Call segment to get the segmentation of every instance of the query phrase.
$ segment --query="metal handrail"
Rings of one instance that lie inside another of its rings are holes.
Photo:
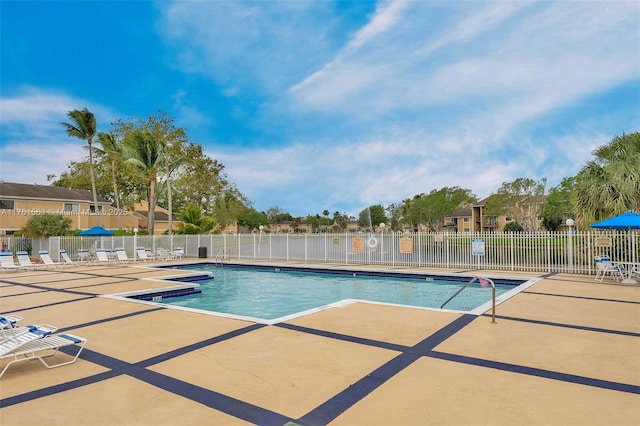
[[[220,259],[220,266],[223,267],[224,265],[224,260],[227,254],[227,249],[225,248],[221,248],[215,257],[215,266],[219,265],[218,264],[218,260]]]
[[[491,284],[492,290],[492,323],[494,324],[496,323],[495,316],[495,303],[496,299],[495,294],[495,284],[490,278],[486,278],[477,276],[474,277],[466,284],[455,293],[441,305],[441,309],[459,294],[465,289],[470,286],[473,282],[483,280]]]

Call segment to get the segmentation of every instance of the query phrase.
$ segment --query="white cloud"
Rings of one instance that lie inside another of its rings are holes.
[[[327,31],[331,29],[330,15],[332,8],[328,2],[301,2],[281,1],[259,2],[239,1],[187,2],[180,1],[160,3],[162,19],[158,27],[169,43],[175,45],[179,52],[178,67],[188,72],[196,72],[212,78],[223,86],[256,88],[267,93],[276,93],[304,74],[310,65],[322,60],[328,53]]]
[[[11,97],[0,98],[0,139],[3,143],[0,147],[0,180],[11,182],[46,184],[48,174],[59,174],[67,170],[69,162],[82,160],[87,154],[82,141],[69,137],[59,123],[68,121],[67,112],[72,110],[86,107],[94,113],[97,117],[101,117],[103,123],[109,123],[115,115],[109,109],[100,105],[57,92],[30,87],[25,87],[17,94]]]

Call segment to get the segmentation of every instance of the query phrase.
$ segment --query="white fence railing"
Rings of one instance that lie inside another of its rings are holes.
[[[311,234],[274,234],[260,233],[229,235],[116,236],[102,237],[54,237],[42,240],[33,240],[5,237],[1,238],[14,253],[19,250],[28,250],[36,257],[39,250],[47,250],[55,259],[63,248],[73,257],[82,249],[88,250],[125,248],[129,258],[134,258],[136,246],[155,251],[184,247],[186,257],[214,259],[222,253],[229,259],[285,261],[319,263],[360,264],[375,264],[393,266],[438,267],[458,269],[489,269],[510,271],[553,272],[567,272],[585,274],[595,274],[595,255],[609,255],[613,260],[640,262],[640,231],[594,231],[582,233],[516,233],[510,234],[399,233],[389,232],[375,233]]]

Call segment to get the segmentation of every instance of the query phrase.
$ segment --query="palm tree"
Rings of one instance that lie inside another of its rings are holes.
[[[126,149],[125,154],[126,162],[138,168],[145,174],[149,181],[148,196],[148,231],[150,235],[154,235],[155,208],[156,206],[156,195],[157,175],[163,163],[164,155],[164,148],[160,141],[154,138],[150,132],[141,130],[135,130],[125,137]]]
[[[194,204],[190,204],[178,213],[182,223],[179,228],[181,233],[187,234],[204,233],[209,231],[215,226],[215,221],[211,218],[204,216],[200,208]]]
[[[94,208],[95,213],[98,215],[97,193],[93,163],[93,155],[92,142],[96,132],[96,120],[94,114],[85,107],[83,110],[73,110],[68,112],[67,115],[71,120],[73,124],[62,122],[60,123],[65,129],[67,133],[70,137],[75,137],[84,140],[86,140],[89,148],[89,166]],[[97,217],[97,224],[101,223],[99,214]]]
[[[116,163],[119,158],[121,158],[122,152],[122,147],[120,142],[113,133],[98,132],[98,140],[102,146],[102,149],[96,148],[97,151],[108,156],[111,161],[112,176],[114,195],[117,210],[120,210],[120,206],[116,175]]]
[[[640,210],[640,174],[638,167],[640,163],[640,132],[635,132],[628,134],[624,134],[620,137],[614,137],[609,143],[599,147],[593,152],[595,159],[588,162],[580,171],[576,177],[573,197],[575,205],[576,218],[581,227],[585,227],[590,223],[631,210],[636,211]]]

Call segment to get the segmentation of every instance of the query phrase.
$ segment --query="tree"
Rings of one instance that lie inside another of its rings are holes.
[[[21,231],[22,235],[29,238],[47,238],[55,236],[61,236],[69,234],[71,230],[70,226],[72,222],[71,218],[60,215],[52,214],[47,214],[32,216]]]
[[[214,219],[203,215],[201,210],[198,206],[191,204],[177,214],[183,223],[179,226],[177,232],[183,234],[197,234],[209,232],[216,224]]]
[[[142,171],[147,178],[148,185],[148,224],[147,228],[150,235],[154,234],[155,209],[156,205],[156,196],[157,176],[163,161],[163,146],[150,132],[142,130],[134,130],[125,138],[126,148],[125,153],[126,163],[130,164]]]
[[[358,225],[371,231],[373,231],[374,227],[381,223],[387,223],[388,221],[387,217],[386,217],[384,208],[379,204],[377,205],[373,205],[369,207],[362,210],[359,214]]]
[[[97,151],[102,154],[108,156],[111,163],[111,168],[115,203],[118,210],[120,210],[120,202],[118,192],[118,188],[116,176],[116,162],[122,158],[122,148],[121,143],[117,138],[113,132],[100,132],[98,135],[98,140],[102,147],[102,149],[96,148]]]
[[[477,199],[470,190],[457,187],[444,187],[438,190],[433,190],[428,194],[421,194],[417,195],[411,200],[405,200],[402,206],[398,207],[394,206],[390,207],[392,217],[402,212],[403,218],[403,222],[415,225],[422,224],[428,225],[429,229],[433,231],[438,231],[444,222],[444,218],[459,208],[466,203],[472,203],[477,201]]]
[[[116,162],[116,178],[121,208],[131,207],[135,202],[146,199],[147,187],[147,180],[141,171],[125,163],[124,160]],[[59,178],[52,182],[52,185],[68,188],[91,190],[91,184],[89,176],[89,162],[88,161],[72,162],[68,165],[68,170],[60,174]],[[113,182],[110,162],[108,160],[107,156],[100,155],[95,158],[94,170],[96,179],[96,188],[99,196],[112,201],[115,205],[115,197],[113,191]]]
[[[610,142],[597,148],[593,152],[595,158],[588,163],[577,173],[573,195],[573,199],[578,227],[585,228],[590,224],[627,211],[640,211],[640,131],[614,137]]]
[[[514,221],[515,222],[510,222],[506,224],[504,228],[504,232],[512,232],[516,233],[525,231],[524,230],[524,228],[519,223]]]
[[[518,178],[512,182],[503,182],[501,186],[496,193],[491,195],[488,199],[485,206],[485,215],[491,216],[506,215],[511,217],[528,231],[534,231],[540,214],[544,198],[546,182],[546,177],[537,182],[529,178]]]
[[[549,231],[557,231],[565,218],[574,217],[573,206],[571,200],[571,196],[575,182],[575,177],[565,177],[559,185],[550,189],[545,202],[542,206],[541,215],[542,225]]]
[[[66,115],[71,119],[72,124],[63,122],[59,123],[66,129],[67,134],[71,137],[75,137],[87,141],[89,152],[89,171],[91,182],[91,187],[93,196],[94,208],[95,213],[98,214],[97,192],[96,188],[95,177],[93,166],[93,157],[92,140],[96,133],[96,120],[94,114],[92,113],[85,107],[85,109],[69,111]],[[101,222],[98,215],[97,223]]]
[[[266,214],[263,212],[259,212],[252,208],[246,208],[239,216],[237,222],[239,226],[245,227],[250,230],[254,230],[258,229],[260,225],[268,226],[268,220]]]

